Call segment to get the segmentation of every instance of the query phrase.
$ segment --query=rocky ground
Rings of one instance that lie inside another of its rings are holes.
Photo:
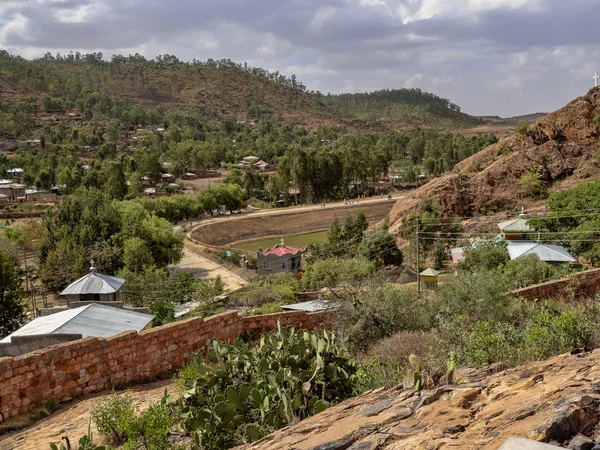
[[[84,396],[62,406],[49,416],[25,428],[8,434],[0,435],[0,450],[46,450],[50,448],[50,443],[59,443],[65,435],[75,442],[82,436],[86,434],[90,425],[95,441],[101,441],[101,437],[97,433],[94,425],[90,423],[91,406],[113,394],[109,391]],[[142,385],[135,386],[127,390],[134,400],[135,407],[140,411],[144,410],[152,403],[159,401],[166,389],[172,395],[176,394],[176,389],[172,381],[168,379]]]
[[[251,445],[243,446],[239,450],[280,450],[284,449],[307,450],[371,450],[498,449],[507,438],[516,436],[581,450],[593,448],[595,442],[600,441],[600,349],[590,353],[569,354],[497,373],[473,372],[468,383],[419,392],[399,388],[375,390],[344,402],[304,421],[276,432]]]

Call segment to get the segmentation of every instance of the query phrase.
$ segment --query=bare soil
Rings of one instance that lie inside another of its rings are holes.
[[[96,403],[112,395],[112,391],[104,391],[99,393],[87,395],[62,406],[52,414],[30,425],[26,422],[22,422],[27,428],[0,436],[0,450],[42,450],[49,449],[50,443],[60,443],[62,436],[68,436],[73,446],[81,436],[87,434],[92,406]],[[143,411],[152,403],[157,402],[162,396],[166,388],[170,395],[174,396],[178,393],[175,385],[168,379],[135,386],[123,392],[129,392],[134,400],[134,404],[138,411]],[[102,443],[102,438],[98,434],[96,429],[92,422],[91,429],[96,443]],[[20,417],[20,421],[25,420]]]

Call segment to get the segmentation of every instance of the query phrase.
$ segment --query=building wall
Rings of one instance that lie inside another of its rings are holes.
[[[0,358],[11,356],[19,356],[36,350],[63,343],[80,339],[82,338],[82,334],[44,334],[46,335],[23,336],[13,336],[11,339],[11,343],[0,343]]]
[[[296,263],[293,272],[297,274],[301,264],[303,253],[304,252],[300,251],[295,254],[291,255],[290,254],[279,256],[271,254],[266,256],[262,252],[257,252],[257,275],[262,276],[267,276],[284,272],[292,272],[292,258],[295,258]],[[269,267],[265,269],[265,263],[268,263]],[[282,263],[285,263],[285,269],[282,268]]]
[[[50,397],[62,402],[89,393],[142,382],[169,375],[186,364],[194,354],[204,350],[213,338],[232,343],[243,331],[254,331],[259,335],[265,331],[274,329],[278,319],[285,326],[293,326],[299,329],[313,329],[322,324],[329,324],[331,317],[329,311],[314,313],[294,311],[267,315],[244,317],[232,312],[205,318],[193,318],[139,332],[129,331],[107,339],[99,338],[87,338],[54,346],[16,357],[0,358],[0,421],[25,413],[35,407],[42,406]]]
[[[600,289],[600,269],[593,269],[586,271],[577,273],[563,279],[551,281],[516,290],[512,293],[518,296],[529,300],[542,299],[556,299],[586,297],[590,298],[595,296]]]

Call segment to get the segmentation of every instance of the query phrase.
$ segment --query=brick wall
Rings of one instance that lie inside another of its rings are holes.
[[[588,297],[593,298],[600,289],[600,269],[593,269],[587,271],[576,273],[566,278],[539,284],[513,291],[515,295],[529,300],[542,299],[552,299],[575,298]]]
[[[243,331],[255,331],[259,334],[265,331],[274,329],[278,319],[285,326],[291,325],[299,329],[312,329],[329,322],[330,312],[309,313],[294,311],[267,315],[243,317],[234,312],[213,316],[205,319],[193,318],[139,332],[129,331],[107,339],[99,338],[87,338],[54,346],[16,357],[0,358],[0,422],[28,411],[35,407],[44,405],[47,400],[53,397],[59,401],[66,401],[85,394],[124,385],[146,382],[155,378],[169,375],[186,364],[192,355],[204,349],[211,339],[215,338],[232,343]]]

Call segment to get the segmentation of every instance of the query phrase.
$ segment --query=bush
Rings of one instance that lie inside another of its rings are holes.
[[[459,270],[463,270],[469,272],[494,270],[506,264],[510,258],[507,249],[507,242],[503,240],[491,239],[481,239],[471,243],[464,247],[464,259],[458,266]]]
[[[126,450],[136,450],[140,449],[149,450],[167,450],[173,447],[168,438],[171,429],[174,424],[175,415],[172,408],[170,398],[165,391],[164,395],[159,402],[152,404],[130,424],[128,440],[124,448]]]
[[[543,179],[543,173],[539,170],[529,170],[523,174],[517,182],[519,195],[520,194],[525,197],[540,197],[546,195],[547,191],[546,185]]]
[[[523,122],[516,128],[516,132],[521,136],[527,137],[530,133],[529,126],[530,128],[530,124],[527,122]]]
[[[122,445],[127,441],[129,432],[131,425],[135,418],[135,411],[133,407],[133,400],[130,394],[115,394],[107,399],[93,405],[91,415],[92,420],[95,424],[99,432],[113,445]]]
[[[278,323],[278,330],[264,335],[254,347],[239,340],[233,346],[213,340],[205,361],[201,354],[190,364],[196,367],[192,370],[186,369],[183,374],[193,374],[192,378],[185,379],[183,383],[187,388],[180,400],[184,429],[191,434],[194,444],[202,448],[224,449],[256,440],[296,420],[310,416],[352,395],[356,365],[346,358],[335,334],[322,328],[315,332],[297,331],[292,328],[283,331]]]
[[[155,316],[153,320],[153,326],[158,326],[166,324],[174,321],[175,319],[174,315],[175,309],[173,304],[169,302],[162,300],[156,300],[151,303],[149,310]]]

